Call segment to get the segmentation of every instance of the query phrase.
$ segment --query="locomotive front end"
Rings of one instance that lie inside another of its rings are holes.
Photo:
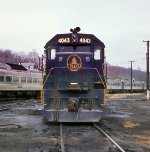
[[[94,36],[89,34],[81,34],[77,33],[78,29],[74,29],[71,34],[61,34],[57,35],[46,44],[46,73],[44,76],[43,86],[44,96],[44,118],[50,122],[54,121],[63,122],[98,122],[102,116],[103,112],[104,97],[105,83],[103,67],[104,59],[104,44]]]

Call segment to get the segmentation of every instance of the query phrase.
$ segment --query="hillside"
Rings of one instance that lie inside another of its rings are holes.
[[[109,78],[116,79],[120,79],[129,78],[130,80],[131,74],[131,70],[130,68],[126,68],[117,66],[113,66],[109,65],[107,67],[107,74]],[[134,68],[132,74],[134,75],[132,76],[135,80],[142,81],[146,81],[146,72],[141,71],[137,70],[134,70]]]

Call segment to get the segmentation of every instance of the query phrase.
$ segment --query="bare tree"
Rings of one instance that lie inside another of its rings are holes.
[[[24,51],[20,52],[15,52],[11,50],[6,49],[4,50],[5,49],[0,49],[0,62],[11,63],[19,64],[20,63],[34,63],[36,69],[37,68],[38,68],[39,63],[39,59],[38,52],[34,49],[28,53],[22,52]]]
[[[34,48],[32,51],[28,53],[28,57],[32,63],[35,63],[35,65],[38,65],[39,59],[39,57],[37,52]]]

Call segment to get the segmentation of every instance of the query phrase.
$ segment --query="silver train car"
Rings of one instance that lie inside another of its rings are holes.
[[[112,80],[114,79],[108,79],[107,82],[107,87],[108,93],[112,93],[123,92],[131,92],[131,80],[127,79],[123,80],[117,79]],[[132,82],[132,92],[144,92],[146,89],[146,83],[142,81],[137,81],[133,79]]]
[[[1,98],[22,97],[35,97],[40,96],[41,85],[42,75],[40,71],[34,71],[26,70],[22,65],[8,64],[2,64],[1,62],[0,67],[0,96]]]

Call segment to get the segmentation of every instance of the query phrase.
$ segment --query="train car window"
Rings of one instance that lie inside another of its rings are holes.
[[[21,77],[21,83],[26,83],[26,77]]]
[[[27,77],[27,81],[28,83],[32,83],[32,78],[31,77]]]
[[[4,82],[4,76],[0,76],[0,82]]]
[[[60,52],[90,52],[90,46],[60,46]]]
[[[19,77],[15,76],[13,78],[13,82],[19,82]]]
[[[40,78],[38,78],[38,83],[41,83],[42,81],[42,79]]]
[[[37,78],[33,78],[33,83],[37,83]]]
[[[53,60],[55,60],[56,55],[56,51],[55,47],[52,47],[48,49],[48,59]]]
[[[12,76],[6,76],[6,82],[12,82]]]

